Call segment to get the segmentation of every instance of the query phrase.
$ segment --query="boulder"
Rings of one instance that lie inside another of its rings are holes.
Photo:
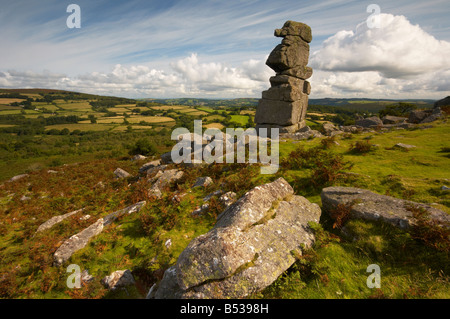
[[[383,125],[384,124],[394,124],[405,123],[407,119],[406,117],[402,117],[387,115],[382,118]]]
[[[418,207],[424,209],[430,214],[430,218],[443,223],[450,223],[450,215],[440,210],[425,204],[400,199],[384,195],[377,194],[368,190],[350,187],[329,187],[322,190],[321,196],[323,211],[331,214],[335,211],[339,204],[350,206],[350,217],[371,220],[381,220],[388,223],[403,229],[406,229],[414,225],[414,219],[411,207]]]
[[[355,125],[366,128],[368,128],[376,126],[382,126],[383,124],[382,120],[378,117],[377,116],[373,116],[368,118],[357,120],[355,121]]]
[[[126,269],[128,270],[119,270],[114,272],[102,279],[102,284],[106,286],[109,290],[115,290],[118,288],[124,287],[135,284],[135,281],[133,276],[130,270]]]
[[[131,161],[136,161],[145,160],[147,157],[140,154],[138,154],[134,156],[131,159]]]
[[[431,111],[418,110],[414,110],[412,111],[411,111],[408,118],[408,122],[410,123],[417,124],[421,122],[427,117],[431,115]]]
[[[311,247],[315,237],[308,227],[308,221],[318,222],[321,214],[320,208],[303,197],[293,195],[293,189],[282,177],[273,182],[255,187],[219,215],[215,227],[207,233],[192,240],[179,257],[175,265],[167,269],[155,293],[155,298],[241,298],[260,291],[269,285],[296,261],[291,251],[297,251],[300,255],[302,250]]]
[[[144,206],[146,202],[142,201],[118,211],[110,214],[103,218],[100,218],[94,223],[80,232],[72,236],[68,239],[58,248],[54,254],[53,259],[54,257],[53,266],[61,266],[65,262],[77,251],[85,247],[89,242],[92,238],[96,236],[102,232],[104,227],[108,225],[123,215],[138,211]]]
[[[120,168],[118,168],[114,171],[114,175],[115,174],[117,178],[121,179],[123,178],[127,178],[131,176],[129,173],[124,170]]]
[[[435,121],[444,116],[444,113],[442,112],[440,107],[437,107],[433,109],[431,115],[428,116],[420,122],[421,124],[425,123],[429,123]]]
[[[287,36],[282,42],[282,44],[277,45],[270,54],[266,62],[266,65],[273,69],[277,73],[282,71],[300,66],[305,66],[308,64],[309,56],[309,44],[298,37],[291,36]]]
[[[38,233],[50,228],[56,224],[73,215],[83,211],[85,209],[80,209],[61,215],[55,216],[51,218],[39,226],[36,232],[37,233]]]
[[[394,145],[394,148],[406,149],[408,150],[416,147],[415,145],[411,145],[402,143],[398,143]]]
[[[325,133],[325,135],[330,136],[332,133],[333,132],[338,130],[334,124],[327,122],[325,122],[322,124],[322,128]]]
[[[157,166],[161,165],[161,159],[157,159],[159,160],[156,160],[146,163],[139,168],[139,173],[144,174],[151,168],[157,167]]]
[[[158,198],[161,198],[162,194],[162,189],[166,186],[170,184],[171,182],[175,182],[181,178],[184,174],[184,172],[180,170],[176,169],[172,169],[164,171],[159,171],[153,179],[157,178],[155,183],[154,183],[150,189],[150,194],[153,195]]]
[[[193,188],[200,187],[207,187],[213,183],[213,181],[210,177],[206,176],[208,177],[201,177],[197,178],[195,184],[194,183]]]
[[[19,174],[21,175],[17,175],[9,179],[9,182],[14,182],[18,180],[22,179],[29,176],[28,174]]]
[[[311,28],[307,25],[303,23],[289,20],[284,24],[282,29],[276,29],[273,34],[277,37],[295,36],[299,36],[300,37],[305,41],[309,43],[312,41],[312,35]]]

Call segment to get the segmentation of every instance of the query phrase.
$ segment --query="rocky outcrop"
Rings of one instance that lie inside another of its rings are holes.
[[[127,207],[123,209],[112,213],[102,218],[100,218],[93,224],[86,228],[80,232],[72,236],[63,243],[56,251],[53,256],[54,260],[53,262],[54,266],[61,266],[65,262],[77,251],[85,247],[89,242],[92,238],[96,236],[102,232],[104,227],[110,224],[117,219],[122,216],[126,214],[130,214],[138,211],[145,205],[146,201],[142,201]]]
[[[448,96],[444,98],[435,102],[434,104],[434,108],[439,108],[437,107],[441,108],[446,106],[450,106],[450,96]]]
[[[414,225],[414,220],[412,207],[422,208],[430,214],[430,218],[442,223],[450,223],[450,215],[440,210],[425,204],[400,199],[384,195],[374,193],[368,190],[350,187],[329,187],[322,190],[321,196],[322,202],[322,207],[323,211],[331,214],[335,213],[338,205],[345,205],[350,209],[349,213],[350,217],[371,220],[381,220],[403,229],[406,229]]]
[[[252,189],[218,216],[216,224],[211,231],[192,240],[179,257],[175,265],[168,269],[154,294],[155,298],[240,298],[261,290],[271,284],[276,278],[293,264],[295,260],[292,252],[296,251],[301,254],[302,249],[310,247],[315,239],[307,224],[310,221],[318,222],[321,214],[320,208],[303,197],[293,195],[293,189],[282,177],[275,181]]]
[[[270,78],[271,88],[263,92],[256,111],[255,118],[256,128],[279,128],[281,133],[292,133],[305,126],[305,119],[308,102],[308,96],[311,90],[310,82],[306,81],[312,74],[312,69],[307,66],[309,58],[309,44],[312,39],[311,28],[307,25],[299,22],[287,21],[284,25],[282,29],[276,29],[274,35],[283,38],[282,43],[276,46],[270,54],[266,62],[266,64],[276,72],[276,76]]]

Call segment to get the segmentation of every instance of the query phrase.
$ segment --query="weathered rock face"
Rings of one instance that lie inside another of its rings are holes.
[[[219,215],[215,227],[207,233],[194,239],[180,255],[175,266],[170,267],[165,273],[155,294],[155,298],[239,298],[261,290],[271,284],[276,278],[293,264],[295,260],[291,251],[296,250],[301,254],[301,247],[306,248],[311,246],[315,237],[309,230],[307,223],[311,221],[318,222],[321,214],[320,208],[303,197],[294,195],[292,188],[284,179],[280,178],[274,182],[256,187],[247,193]]]
[[[271,128],[275,127],[279,128],[281,133],[292,133],[305,126],[305,119],[308,99],[311,89],[310,83],[305,80],[312,76],[312,69],[307,66],[309,58],[309,43],[312,39],[311,28],[305,24],[288,20],[284,25],[282,29],[275,30],[275,36],[279,37],[283,37],[282,43],[276,46],[267,59],[266,64],[274,70],[278,75],[270,78],[271,86],[269,90],[262,92],[262,98],[259,102],[255,117],[256,128]]]
[[[382,220],[395,226],[406,229],[414,224],[414,217],[410,207],[419,207],[424,209],[430,214],[430,218],[440,222],[446,223],[450,222],[450,215],[440,210],[425,204],[399,199],[384,195],[374,193],[368,190],[350,187],[329,187],[322,190],[321,196],[323,211],[329,213],[334,211],[339,204],[347,205],[351,205],[351,209],[350,213],[351,217],[372,220]]]
[[[434,108],[441,107],[450,106],[450,96],[447,96],[447,97],[437,101],[434,104]]]

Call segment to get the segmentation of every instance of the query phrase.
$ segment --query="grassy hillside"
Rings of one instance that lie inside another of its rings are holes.
[[[294,187],[295,193],[321,205],[319,193],[322,187],[333,185],[355,186],[405,199],[427,203],[450,213],[450,194],[441,187],[450,183],[449,150],[450,130],[447,122],[441,121],[412,130],[383,131],[300,141],[287,141],[280,144],[281,166],[276,175],[260,175],[258,165],[232,164],[216,164],[186,169],[183,179],[166,190],[161,200],[149,198],[147,182],[133,177],[123,180],[115,179],[113,172],[119,166],[137,177],[139,168],[145,161],[131,162],[129,157],[91,160],[83,163],[53,167],[54,173],[44,169],[32,171],[28,177],[13,183],[4,183],[0,190],[1,215],[0,234],[0,296],[10,298],[143,298],[152,284],[161,278],[163,271],[175,262],[179,254],[193,238],[208,231],[223,208],[215,201],[208,213],[194,217],[191,212],[202,203],[202,198],[215,190],[234,191],[240,196],[253,187],[282,176]],[[435,249],[428,241],[410,237],[410,233],[380,223],[356,220],[350,221],[343,232],[336,228],[329,216],[322,214],[321,225],[313,225],[317,239],[315,246],[270,286],[252,298],[449,298],[449,253]],[[66,285],[67,274],[65,267],[57,268],[52,266],[52,254],[63,240],[89,225],[98,218],[141,200],[147,200],[148,204],[138,213],[123,217],[108,228],[72,257],[70,262],[79,265],[99,280],[80,289],[69,289]],[[137,281],[137,286],[110,293],[98,281],[117,269],[130,269]],[[81,208],[92,217],[85,220],[80,219],[81,215],[75,215],[48,231],[35,235],[37,227],[52,216],[63,214]],[[366,286],[367,268],[371,263],[381,267],[381,289],[371,289]],[[190,189],[198,176],[210,176],[215,182],[205,189]],[[314,163],[310,160],[299,166],[292,163],[302,163],[302,149],[321,155]],[[356,143],[362,141],[377,145],[364,154],[353,150]],[[417,147],[407,152],[391,148],[397,142],[412,144]],[[187,194],[178,202],[173,200],[174,194]],[[169,249],[164,245],[169,238],[173,244]]]

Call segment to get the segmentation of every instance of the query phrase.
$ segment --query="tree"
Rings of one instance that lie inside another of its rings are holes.
[[[91,114],[87,116],[89,117],[88,118],[92,124],[98,123],[97,122],[95,115]]]
[[[142,138],[137,141],[136,142],[132,147],[129,153],[132,155],[138,155],[136,154],[147,155],[154,155],[158,152],[157,151],[156,145],[147,138]]]

